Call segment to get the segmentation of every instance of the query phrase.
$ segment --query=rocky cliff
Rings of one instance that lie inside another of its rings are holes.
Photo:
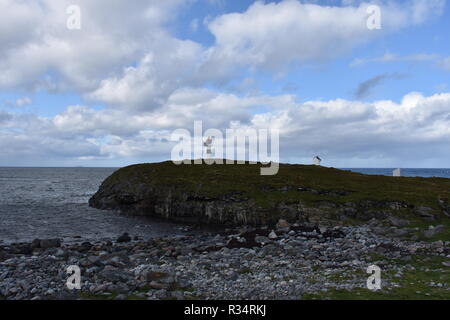
[[[370,176],[326,167],[281,164],[279,172],[276,176],[260,176],[260,164],[230,165],[176,165],[171,162],[134,165],[120,169],[105,180],[98,191],[89,201],[90,206],[101,209],[111,209],[118,210],[126,214],[152,216],[180,222],[228,225],[268,225],[276,223],[280,218],[290,221],[326,224],[342,224],[362,222],[372,219],[397,219],[440,221],[448,219],[450,208],[450,179],[434,178],[417,178]]]

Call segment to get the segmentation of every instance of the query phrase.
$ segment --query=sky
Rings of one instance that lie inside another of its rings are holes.
[[[450,4],[445,0],[390,0],[370,1],[348,0],[305,1],[195,0],[0,0],[0,80],[0,166],[123,166],[135,163],[169,160],[175,144],[171,134],[178,129],[193,130],[194,121],[203,121],[203,128],[279,129],[280,135],[280,162],[311,163],[314,155],[320,155],[324,165],[338,167],[428,167],[449,168],[450,163]],[[375,5],[380,11],[379,28],[368,28],[374,12],[367,9]],[[80,11],[67,11],[74,6]]]

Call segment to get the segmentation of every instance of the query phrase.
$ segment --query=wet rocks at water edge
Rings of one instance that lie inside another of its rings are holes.
[[[437,261],[434,269],[443,272],[449,268],[449,241],[413,241],[400,237],[391,237],[390,229],[375,222],[363,226],[327,227],[301,223],[287,225],[281,222],[274,231],[269,227],[232,229],[218,233],[199,234],[187,233],[181,236],[136,240],[130,235],[123,235],[116,239],[70,243],[42,240],[18,244],[0,245],[0,299],[18,300],[23,299],[213,299],[300,299],[336,290],[360,290],[366,286],[368,266],[375,264],[383,270],[383,290],[390,292],[406,284],[402,280],[409,271],[421,269],[414,264],[418,261]],[[66,285],[68,277],[67,268],[74,265],[80,268],[80,280],[81,290],[69,290]],[[436,281],[423,284],[435,290],[449,291],[449,283],[443,277]]]
[[[61,246],[61,240],[59,239],[47,239],[43,240],[40,240],[39,243],[39,247],[45,249],[52,248],[56,248]]]
[[[117,242],[119,243],[130,242],[132,240],[128,233],[126,233],[122,234],[119,238],[118,236]]]

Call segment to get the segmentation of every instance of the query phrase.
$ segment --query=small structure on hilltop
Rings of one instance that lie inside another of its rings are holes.
[[[204,143],[204,147],[206,147],[206,153],[208,158],[211,157],[212,153],[213,145],[213,141],[212,137],[209,136],[205,141]]]
[[[313,159],[314,166],[315,165],[320,166],[321,164],[322,159],[318,156],[315,156]]]
[[[393,172],[393,176],[396,177],[401,177],[401,169],[399,168],[395,169]]]

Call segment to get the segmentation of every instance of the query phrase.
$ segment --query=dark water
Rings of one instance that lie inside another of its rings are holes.
[[[435,177],[450,178],[450,169],[425,169],[421,168],[417,169],[411,168],[401,169],[401,175],[407,177]],[[356,172],[367,174],[376,175],[381,175],[392,176],[394,168],[352,168],[344,170],[350,170]]]
[[[139,235],[145,238],[167,235],[181,234],[179,225],[157,221],[153,221],[146,218],[122,216],[114,212],[97,210],[89,207],[87,203],[89,199],[97,190],[102,181],[116,169],[108,168],[0,168],[0,241],[9,242],[29,241],[38,238],[60,237],[66,241],[77,240],[73,237],[80,236],[84,239],[99,239],[111,237],[116,237],[125,231],[132,235]]]

